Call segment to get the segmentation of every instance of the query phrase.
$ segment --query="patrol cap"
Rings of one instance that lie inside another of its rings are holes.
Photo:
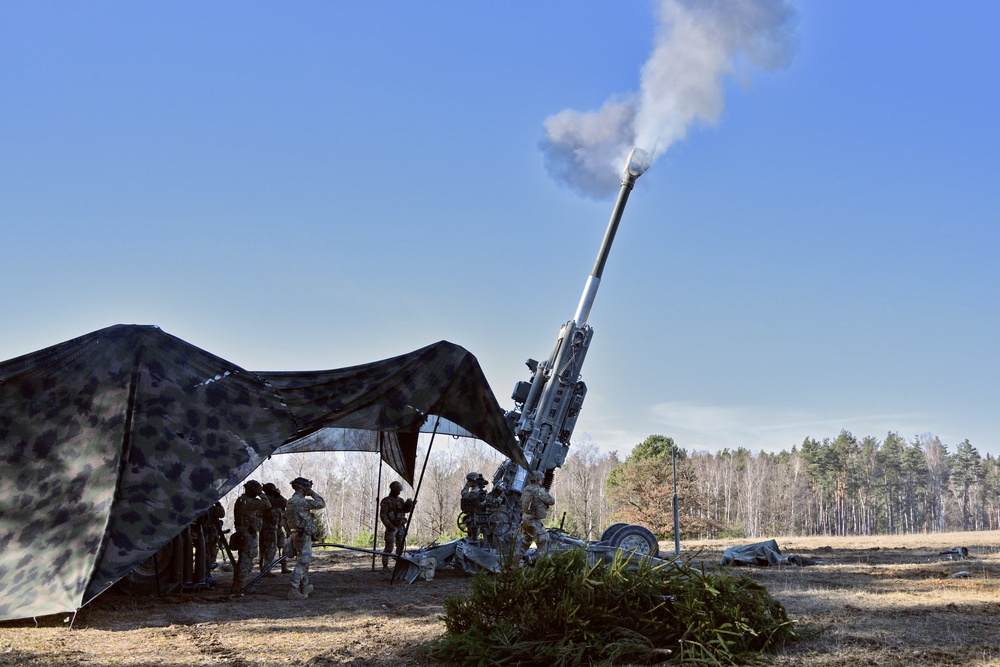
[[[313,481],[301,477],[297,477],[290,482],[290,484],[293,488],[298,487],[305,489],[311,489],[313,485]]]

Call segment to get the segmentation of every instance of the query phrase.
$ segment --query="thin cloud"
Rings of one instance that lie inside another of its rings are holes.
[[[710,405],[687,402],[668,402],[655,405],[650,410],[651,420],[660,433],[674,438],[680,446],[690,450],[718,451],[725,448],[734,449],[740,447],[753,451],[778,451],[800,445],[806,437],[818,439],[837,436],[841,430],[848,430],[857,437],[873,436],[881,439],[890,431],[896,431],[905,437],[927,431],[928,416],[915,413],[894,413],[863,415],[823,416],[806,411],[769,409],[750,406]]]

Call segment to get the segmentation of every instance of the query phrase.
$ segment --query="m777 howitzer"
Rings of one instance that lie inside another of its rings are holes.
[[[588,388],[581,379],[581,370],[594,332],[587,322],[628,197],[637,179],[649,167],[651,155],[635,147],[629,155],[622,177],[620,190],[596,261],[586,284],[574,317],[561,327],[549,358],[541,363],[533,359],[526,361],[532,377],[526,382],[518,382],[511,396],[516,406],[505,415],[520,444],[530,471],[509,460],[500,465],[493,478],[493,490],[485,492],[486,479],[476,473],[470,473],[462,497],[462,512],[458,524],[468,536],[448,543],[426,547],[412,555],[415,559],[434,558],[438,568],[449,564],[468,571],[497,570],[517,555],[521,517],[520,498],[529,472],[540,471],[545,475],[543,486],[550,488],[555,469],[564,465],[571,443],[571,438]],[[549,529],[549,549],[584,548],[596,554],[606,556],[620,550],[632,552],[640,557],[657,557],[658,545],[655,536],[646,527],[616,523],[607,529],[597,543],[568,536],[560,529]]]

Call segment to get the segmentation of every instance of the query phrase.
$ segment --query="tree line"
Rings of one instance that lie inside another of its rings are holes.
[[[673,457],[675,453],[682,537],[698,537],[798,535],[867,535],[1000,529],[1000,460],[987,454],[984,458],[966,438],[951,451],[938,437],[926,433],[908,440],[891,431],[882,440],[869,436],[859,439],[846,430],[834,438],[807,439],[789,451],[752,453],[745,449],[690,453],[676,446],[671,438],[655,435],[640,444],[608,480],[616,517],[645,519],[660,537],[672,535],[672,501],[664,487],[673,484]],[[643,499],[640,484],[644,482],[656,489]]]
[[[932,435],[924,434],[908,440],[891,431],[882,439],[869,436],[859,439],[845,430],[833,438],[807,438],[789,451],[753,453],[743,448],[713,452],[680,449],[669,436],[650,435],[622,460],[616,452],[603,452],[586,434],[572,446],[565,464],[556,472],[551,490],[557,501],[546,523],[587,539],[597,540],[608,525],[619,522],[644,524],[662,539],[673,538],[674,472],[675,468],[681,538],[758,537],[781,535],[866,535],[1000,529],[1000,460],[988,454],[984,458],[967,439],[951,448]],[[301,475],[311,479],[328,504],[319,517],[327,541],[371,547],[378,532],[377,503],[396,476],[373,453],[325,453],[281,455],[271,458],[252,477],[287,490],[287,481]],[[478,441],[462,440],[435,446],[424,466],[425,449],[420,452],[420,490],[407,541],[413,546],[445,541],[462,536],[457,524],[461,491],[467,472],[480,472],[489,480],[503,459],[498,453]],[[228,510],[243,487],[236,488],[224,501]],[[404,496],[414,496],[415,488],[406,488]]]

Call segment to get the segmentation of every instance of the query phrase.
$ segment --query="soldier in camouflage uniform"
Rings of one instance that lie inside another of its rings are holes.
[[[264,494],[261,484],[255,480],[250,480],[244,486],[244,493],[234,502],[234,534],[231,540],[231,546],[235,543],[235,548],[238,552],[238,561],[234,569],[231,593],[237,595],[249,581],[253,566],[258,557],[258,535],[263,523],[263,513],[270,509],[271,503]]]
[[[263,524],[259,536],[260,553],[259,568],[262,573],[277,558],[278,546],[284,544],[283,516],[287,501],[273,483],[265,483],[262,490],[272,505],[270,510],[263,513]],[[287,574],[288,570],[286,562],[282,561],[282,572]],[[268,572],[265,576],[275,577],[274,572]]]
[[[385,528],[385,544],[384,551],[401,555],[405,546],[405,536],[406,516],[413,508],[413,501],[409,499],[403,500],[400,496],[402,485],[399,481],[393,481],[390,485],[390,494],[380,502],[379,517]],[[387,572],[389,556],[382,555],[382,570]]]
[[[547,515],[548,508],[554,504],[554,499],[551,495],[542,485],[544,478],[544,473],[540,471],[529,472],[529,482],[522,491],[521,498],[522,519],[521,526],[521,543],[517,555],[519,559],[534,541],[537,547],[536,557],[544,556],[547,552],[549,535],[542,522]]]
[[[486,499],[487,494],[484,488],[487,482],[479,472],[469,472],[466,476],[466,483],[461,492],[460,508],[465,518],[465,525],[470,541],[478,542],[480,530],[477,515]]]
[[[204,555],[205,561],[206,583],[214,585],[215,581],[211,573],[216,563],[222,532],[222,519],[227,515],[221,503],[217,502],[195,522],[201,529],[204,537],[205,549]]]
[[[288,599],[305,599],[314,588],[309,581],[308,572],[311,561],[312,549],[312,541],[315,531],[315,527],[311,511],[325,508],[325,500],[312,489],[312,481],[298,476],[290,482],[294,492],[287,502],[284,514],[284,524],[290,536],[289,540],[297,558],[295,567],[290,581],[291,587],[287,595]]]

